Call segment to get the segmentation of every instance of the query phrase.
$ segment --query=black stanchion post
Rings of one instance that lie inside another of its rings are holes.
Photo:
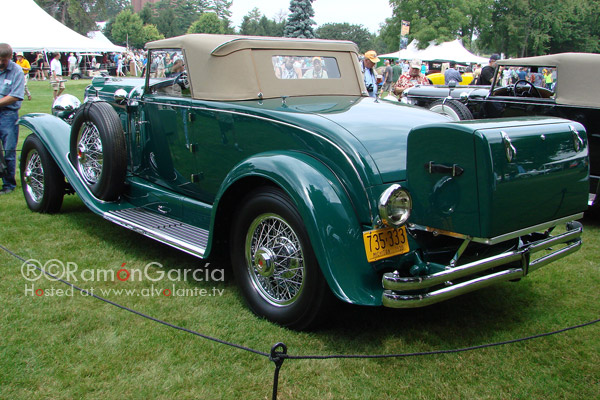
[[[282,365],[286,357],[287,353],[287,346],[283,343],[279,342],[274,345],[271,349],[269,359],[275,363],[274,379],[273,384],[273,390],[272,399],[275,400],[277,399],[278,385],[279,372]],[[277,351],[278,348],[281,348],[281,351]]]

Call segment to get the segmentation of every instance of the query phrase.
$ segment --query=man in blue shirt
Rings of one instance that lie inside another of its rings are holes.
[[[11,46],[5,43],[0,43],[0,138],[5,151],[5,159],[7,166],[7,174],[3,178],[3,186],[0,195],[11,193],[16,187],[15,173],[16,167],[16,147],[18,139],[18,127],[17,123],[19,110],[24,96],[24,75],[21,67],[12,61],[12,50]]]
[[[451,81],[452,83],[453,81],[456,86],[459,82],[462,82],[462,77],[460,73],[455,69],[456,65],[456,62],[452,61],[451,63],[450,61],[450,67],[446,70],[444,75],[445,77],[445,85],[450,85]]]

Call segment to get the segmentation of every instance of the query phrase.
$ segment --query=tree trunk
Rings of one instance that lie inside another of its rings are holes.
[[[68,0],[64,0],[60,3],[62,4],[61,15],[61,22],[62,24],[66,24],[66,19],[68,7]]]

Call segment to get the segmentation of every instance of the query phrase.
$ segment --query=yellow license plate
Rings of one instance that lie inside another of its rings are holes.
[[[404,226],[400,228],[384,228],[363,232],[364,245],[368,261],[371,262],[396,255],[407,253],[409,250],[409,246],[405,227]]]

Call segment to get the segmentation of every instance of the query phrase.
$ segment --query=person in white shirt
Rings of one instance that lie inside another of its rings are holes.
[[[51,85],[53,89],[54,93],[54,99],[61,95],[65,88],[65,81],[62,76],[62,65],[60,61],[60,53],[55,53],[50,65],[50,69]]]
[[[69,76],[72,75],[77,66],[77,59],[74,55],[73,53],[70,53],[68,60]]]

